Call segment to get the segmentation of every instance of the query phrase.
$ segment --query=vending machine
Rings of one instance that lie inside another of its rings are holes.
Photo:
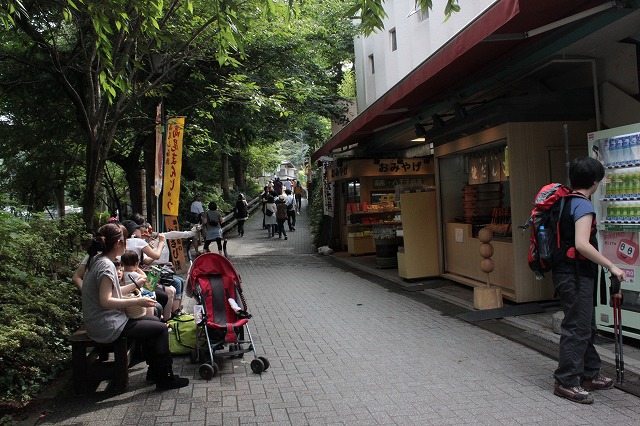
[[[589,152],[605,166],[605,176],[597,191],[592,197],[598,222],[597,228],[600,252],[626,273],[627,280],[622,284],[623,304],[622,302],[623,335],[640,339],[640,156],[640,123],[601,131],[588,133]],[[609,292],[610,281],[608,272],[606,278],[606,292],[602,292],[600,280],[597,281],[598,290],[597,294],[596,323],[599,330],[613,333],[614,321]]]

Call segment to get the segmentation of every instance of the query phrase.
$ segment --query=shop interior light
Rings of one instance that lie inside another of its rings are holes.
[[[427,134],[426,130],[422,124],[416,122],[415,126],[415,130],[416,138],[415,138],[410,141],[415,142],[422,142],[426,141],[426,134]]]

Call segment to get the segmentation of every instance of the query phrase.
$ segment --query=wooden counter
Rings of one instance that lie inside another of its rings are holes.
[[[461,283],[474,286],[483,285],[487,283],[487,274],[481,271],[479,262],[483,259],[480,255],[479,248],[482,243],[476,238],[472,238],[472,225],[460,223],[446,223],[446,249],[445,276]],[[506,296],[512,298],[515,291],[513,248],[511,242],[495,240],[491,242],[494,248],[493,260],[496,268],[490,275],[491,284],[501,287]]]

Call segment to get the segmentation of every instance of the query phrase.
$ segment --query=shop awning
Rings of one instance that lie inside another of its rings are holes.
[[[531,43],[532,39],[525,36],[528,31],[547,25],[591,8],[603,5],[603,1],[567,0],[500,0],[450,41],[359,115],[312,155],[312,161],[316,161],[321,157],[348,146],[364,143],[377,131],[415,118],[426,105],[444,97],[463,82],[468,81],[476,74],[504,58],[511,56]],[[489,36],[500,41],[486,41]],[[525,35],[519,38],[512,35]]]

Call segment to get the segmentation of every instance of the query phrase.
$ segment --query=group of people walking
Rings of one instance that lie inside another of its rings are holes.
[[[263,228],[267,229],[268,234],[268,238],[275,237],[277,232],[279,238],[288,239],[287,231],[295,231],[296,220],[296,216],[299,212],[299,208],[300,204],[296,202],[291,189],[285,189],[284,193],[278,194],[274,187],[270,184],[265,186],[261,197],[263,217]],[[299,181],[296,185],[301,187]]]

